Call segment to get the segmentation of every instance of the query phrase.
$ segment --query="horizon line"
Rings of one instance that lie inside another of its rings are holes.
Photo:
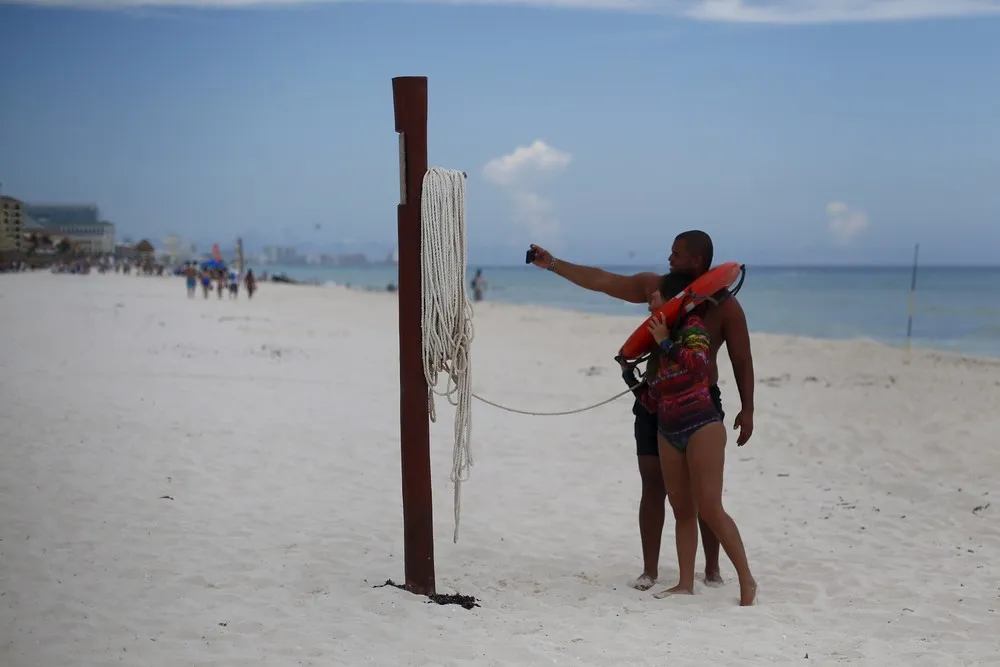
[[[837,269],[901,269],[912,270],[913,263],[843,263],[791,264],[742,262],[749,269]],[[372,269],[385,268],[390,265],[376,263],[356,266],[335,266],[316,264],[298,264],[264,263],[260,265],[287,268],[360,269]],[[992,264],[919,263],[917,269],[977,269],[1000,270],[1000,263]],[[484,263],[468,262],[466,270],[485,269],[506,269],[529,266],[522,263]],[[622,263],[594,262],[589,265],[601,268],[620,268],[649,269],[657,265],[644,263]]]

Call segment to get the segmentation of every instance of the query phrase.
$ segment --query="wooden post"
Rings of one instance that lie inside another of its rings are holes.
[[[405,583],[406,589],[416,594],[430,595],[435,593],[428,389],[423,368],[422,344],[421,200],[423,179],[427,170],[427,77],[397,77],[392,80],[395,126],[400,142],[400,203],[398,207],[398,274],[401,456]]]

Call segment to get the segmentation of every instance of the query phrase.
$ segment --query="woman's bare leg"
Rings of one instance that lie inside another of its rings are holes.
[[[740,588],[740,604],[744,606],[752,605],[756,596],[757,586],[749,567],[743,542],[736,524],[724,509],[722,501],[723,474],[727,433],[722,423],[713,423],[702,428],[690,437],[687,450],[688,473],[699,515],[718,537],[723,548],[733,564],[738,576]]]
[[[679,580],[677,585],[654,596],[663,597],[674,594],[694,594],[695,561],[698,547],[698,515],[693,496],[684,453],[672,446],[663,436],[659,434],[658,438],[660,463],[669,501],[675,517],[675,538],[679,570]]]

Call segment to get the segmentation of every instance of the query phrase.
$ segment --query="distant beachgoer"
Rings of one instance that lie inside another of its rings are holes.
[[[483,276],[482,269],[477,269],[475,276],[471,283],[474,295],[474,300],[478,302],[483,299],[483,295],[487,285],[485,278]]]
[[[230,270],[229,277],[229,294],[231,299],[236,299],[238,296],[239,281],[239,277],[238,273],[234,270]]]
[[[201,282],[203,290],[204,298],[208,299],[212,281],[212,277],[210,271],[206,268],[202,270],[201,278]]]
[[[194,298],[197,284],[195,267],[189,264],[185,269],[184,274],[186,279],[186,283],[188,298]]]
[[[222,300],[224,291],[227,289],[227,284],[226,275],[223,269],[218,269],[216,273],[216,288],[218,299]]]
[[[657,417],[658,449],[662,475],[675,520],[675,537],[679,568],[679,583],[655,595],[659,599],[674,594],[694,594],[695,561],[698,547],[698,521],[700,516],[718,538],[737,571],[740,588],[740,605],[753,605],[757,587],[749,567],[745,550],[738,528],[722,504],[724,460],[727,436],[722,415],[712,394],[709,357],[710,340],[703,316],[709,304],[704,303],[685,315],[669,329],[661,316],[655,317],[649,328],[657,347],[653,350],[658,359],[655,370],[641,382],[635,376],[635,367],[626,360],[621,361],[623,377],[643,408]],[[695,280],[693,273],[672,272],[663,276],[649,303],[649,313],[654,313]]]
[[[666,491],[659,459],[656,415],[652,415],[636,402],[633,407],[636,448],[642,488],[638,514],[643,561],[643,573],[629,584],[639,590],[649,590],[657,581],[660,546],[665,514]],[[729,298],[723,294],[718,306],[709,307],[704,319],[710,335],[709,372],[713,383],[710,389],[722,414],[721,393],[717,385],[717,354],[724,343],[731,361],[742,408],[732,426],[740,430],[736,445],[743,446],[753,434],[754,398],[754,374],[749,335],[744,311],[735,297]],[[535,254],[534,265],[548,270],[576,285],[631,303],[648,303],[662,276],[652,271],[623,276],[595,267],[573,264],[557,258],[541,247],[532,244]],[[675,236],[669,259],[670,271],[685,271],[700,276],[711,268],[714,251],[711,237],[701,230],[690,230]],[[703,520],[700,527],[705,558],[705,581],[711,584],[722,583],[719,565],[719,541]],[[646,372],[652,376],[655,372],[655,358],[647,364]]]
[[[244,279],[248,295],[248,299],[252,299],[254,293],[256,289],[256,280],[254,275],[252,269],[248,269],[248,270]]]

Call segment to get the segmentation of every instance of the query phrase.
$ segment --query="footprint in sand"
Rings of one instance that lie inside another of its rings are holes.
[[[283,348],[262,344],[259,349],[251,352],[256,356],[264,356],[272,359],[279,360],[286,357],[300,353],[300,350],[295,349]]]
[[[784,374],[781,376],[769,377],[763,378],[758,381],[758,384],[763,384],[772,387],[778,387],[790,380],[790,374]]]

